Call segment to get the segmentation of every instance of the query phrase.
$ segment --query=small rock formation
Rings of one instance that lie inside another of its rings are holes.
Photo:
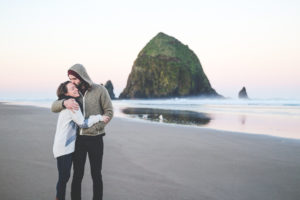
[[[175,38],[159,32],[140,52],[133,65],[132,70],[128,78],[126,87],[120,95],[119,98],[131,99],[134,98],[165,98],[172,97],[195,96],[222,97],[211,87],[210,83],[203,70],[199,60],[195,53],[186,45],[183,44]]]
[[[116,99],[115,97],[114,90],[113,92],[114,88],[113,85],[111,81],[112,80],[108,80],[105,85],[104,85],[106,89],[107,89],[111,99]]]
[[[249,99],[248,95],[247,94],[246,89],[244,86],[239,93],[238,95],[240,99]]]

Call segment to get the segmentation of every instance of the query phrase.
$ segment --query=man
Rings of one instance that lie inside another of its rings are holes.
[[[103,152],[103,137],[105,134],[105,125],[110,121],[113,116],[113,109],[110,97],[105,87],[92,82],[83,65],[79,64],[74,64],[68,71],[68,76],[71,82],[76,85],[80,93],[79,103],[80,101],[81,103],[80,107],[85,118],[87,118],[91,115],[95,115],[99,114],[103,115],[103,121],[98,123],[87,129],[79,129],[75,145],[75,151],[73,155],[73,169],[74,173],[71,188],[71,200],[81,200],[81,184],[83,177],[86,158],[87,154],[89,156],[92,180],[93,180],[93,200],[102,200],[103,192],[102,173],[101,175]],[[53,103],[51,108],[52,112],[59,112],[65,108],[70,109],[79,109],[79,105],[72,99],[66,100],[58,100]]]

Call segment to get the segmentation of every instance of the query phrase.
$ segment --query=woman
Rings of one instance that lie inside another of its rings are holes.
[[[91,115],[86,121],[80,110],[76,110],[72,111],[67,109],[65,109],[60,112],[58,119],[55,136],[53,148],[54,157],[57,159],[57,164],[58,172],[59,176],[56,188],[57,191],[56,196],[56,200],[64,200],[65,198],[66,185],[69,179],[71,170],[72,162],[72,154],[75,148],[75,142],[76,138],[77,126],[81,128],[89,128],[94,124],[102,120],[102,115]],[[69,81],[60,84],[57,90],[57,95],[59,100],[64,99],[74,98],[75,99],[80,96],[78,90],[74,84]]]

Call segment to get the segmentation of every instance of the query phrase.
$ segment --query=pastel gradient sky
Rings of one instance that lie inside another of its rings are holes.
[[[159,32],[163,32],[178,39],[183,43],[188,45],[198,56],[205,72],[216,91],[224,96],[236,98],[238,91],[245,85],[249,96],[255,98],[300,98],[300,1],[256,0],[251,1],[235,0],[190,1],[162,0],[140,1],[136,0],[116,1],[54,1],[35,1],[31,0],[23,1],[0,1],[0,91],[1,97],[55,97],[55,92],[58,85],[67,79],[66,73],[68,68],[75,63],[83,63],[94,82],[103,83],[110,79],[113,83],[117,95],[124,89],[134,61],[142,47]]]

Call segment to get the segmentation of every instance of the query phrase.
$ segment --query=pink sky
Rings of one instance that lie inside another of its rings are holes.
[[[240,3],[232,0],[225,3],[218,1],[205,2],[197,1],[188,1],[184,3],[173,1],[161,3],[159,8],[155,7],[155,1],[148,5],[142,5],[137,1],[119,2],[119,8],[109,2],[102,4],[92,1],[87,3],[68,1],[61,3],[57,1],[29,2],[21,4],[11,3],[1,3],[0,13],[0,66],[2,72],[0,76],[0,92],[2,98],[6,96],[42,95],[47,94],[55,96],[55,90],[59,83],[67,79],[66,72],[69,67],[76,63],[81,63],[86,66],[88,72],[93,80],[98,83],[105,83],[108,79],[112,80],[118,95],[126,85],[127,79],[134,61],[140,51],[152,37],[161,31],[178,39],[183,43],[188,45],[198,56],[205,72],[214,88],[223,96],[236,98],[238,92],[242,87],[246,86],[249,96],[255,98],[300,98],[299,90],[300,86],[300,48],[300,18],[297,11],[300,7],[298,2],[283,2],[257,1]],[[173,5],[173,9],[167,9],[169,5]]]

